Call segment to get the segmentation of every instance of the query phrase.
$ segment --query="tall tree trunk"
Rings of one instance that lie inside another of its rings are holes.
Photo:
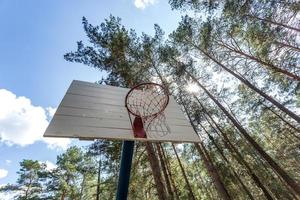
[[[285,181],[275,172],[275,173],[282,183],[283,183],[290,193],[289,194],[291,195],[292,199],[300,200],[300,197],[298,196],[297,195],[289,186],[290,185],[287,185]]]
[[[205,183],[202,177],[201,176],[201,169],[198,171],[200,171],[199,174],[200,172],[199,176],[201,188],[205,188],[203,189],[205,190],[208,197],[208,199],[212,200],[215,199],[213,196],[212,192],[210,187],[206,187],[205,184]],[[205,187],[202,187],[203,186]]]
[[[226,134],[210,115],[200,101],[196,98],[199,103],[205,114],[204,117],[209,124],[218,135],[219,131],[222,135],[224,139],[224,143],[226,147],[232,154],[237,161],[243,166],[245,166],[248,172],[248,173],[256,185],[258,187],[262,190],[267,199],[271,199],[272,198],[270,193],[269,192],[263,184],[257,175],[256,175],[248,164],[239,152],[230,141]],[[207,115],[212,122],[210,122],[206,116]],[[214,125],[216,126],[214,127],[212,124],[213,123]],[[216,127],[218,130],[215,129],[215,127]]]
[[[157,158],[152,144],[153,143],[145,142],[146,152],[147,150],[148,159],[150,163],[150,167],[151,167],[154,178],[154,180],[158,195],[159,199],[160,200],[167,200],[167,198],[164,184],[162,180],[161,172],[158,159]]]
[[[61,200],[64,200],[65,199],[66,191],[65,189],[64,189],[61,196]]]
[[[296,193],[300,195],[300,185],[293,179],[268,155],[260,146],[248,133],[234,118],[224,107],[204,86],[193,76],[188,72],[185,70],[186,72],[198,86],[204,90],[205,92],[215,103],[230,120],[240,132],[246,139],[255,149],[269,164],[287,183],[290,187],[294,189]]]
[[[284,47],[286,47],[292,49],[296,51],[300,51],[300,48],[286,43],[284,43],[277,41],[275,41],[273,42]]]
[[[208,171],[208,172],[213,179],[214,180],[214,184],[221,198],[225,200],[230,200],[231,198],[220,177],[215,167],[212,163],[210,157],[202,143],[199,144],[195,143],[195,146],[197,150],[201,156]]]
[[[231,165],[229,161],[225,156],[223,152],[216,142],[215,141],[214,139],[204,127],[200,122],[199,124],[208,136],[209,138],[212,142],[216,148],[217,150],[228,165],[230,169],[234,175],[234,176],[238,181],[241,185],[244,190],[251,200],[254,200],[254,198],[248,189],[235,171]],[[188,110],[185,104],[185,103],[182,102],[183,107],[184,105],[185,112],[188,112]]]
[[[269,23],[274,25],[281,26],[288,29],[295,31],[300,32],[300,29],[295,27],[290,26],[285,24],[273,21],[269,19],[262,18],[254,15],[244,15],[247,17],[255,19]]]
[[[279,181],[275,178],[277,177],[288,190],[289,190],[289,187],[285,184],[284,180],[283,183],[282,180],[274,170],[270,169],[268,165],[263,161],[260,159],[255,159],[256,164],[258,165],[262,165],[265,176],[269,176],[270,177],[270,181],[271,183],[276,181],[277,182]],[[293,200],[292,196],[290,195],[294,192],[292,190],[290,193],[290,191],[286,194],[287,193],[282,194],[276,189],[278,188],[272,188],[272,186],[269,187],[272,192],[276,198],[276,199],[280,199],[285,198],[288,200]]]
[[[100,186],[101,182],[100,184],[101,178],[101,155],[100,153],[98,164],[98,171],[97,176],[98,174],[97,181],[97,187],[96,196],[96,200],[100,200]]]
[[[197,46],[196,45],[192,45],[196,48],[207,57],[217,64],[225,70],[241,81],[243,83],[251,89],[253,90],[269,101],[273,104],[278,108],[289,115],[289,116],[295,120],[299,123],[300,123],[300,117],[288,109],[283,105],[274,99],[270,96],[265,93],[252,84],[247,80],[230,69],[228,68],[213,57],[208,53]],[[198,82],[197,79],[188,72],[185,70],[186,73],[196,82]],[[201,89],[203,87],[202,85]]]
[[[170,179],[170,180],[172,184],[173,189],[176,196],[176,199],[179,200],[180,200],[177,188],[174,180],[173,177],[172,172],[171,174],[170,164],[167,159],[166,154],[161,144],[159,144],[162,152],[163,157],[166,162],[166,168],[168,172]]]
[[[177,160],[179,164],[179,166],[181,170],[183,176],[186,183],[186,185],[189,191],[189,199],[196,200],[190,184],[187,177],[183,166],[179,157],[176,149],[174,144],[172,142],[172,147],[175,153]]]
[[[221,156],[228,165],[235,178],[236,178],[241,185],[243,189],[249,197],[252,200],[254,200],[254,198],[248,189],[243,182],[239,177],[237,173],[236,173],[234,169],[231,165],[231,164],[224,154],[223,152],[217,143],[214,139],[205,128],[201,123],[199,124],[212,142]]]
[[[249,59],[256,61],[256,62],[268,67],[269,68],[274,71],[277,72],[281,73],[295,80],[300,81],[300,77],[295,74],[292,73],[286,70],[274,65],[275,64],[269,63],[267,62],[255,57],[244,52],[231,47],[227,45],[225,45],[222,41],[222,44],[218,43],[220,46],[224,47],[229,50],[241,55]]]
[[[67,190],[65,189],[64,188],[61,196],[61,200],[64,200],[67,193]],[[67,185],[68,185],[70,180],[69,176],[67,176],[66,181]]]
[[[156,143],[157,150],[162,169],[165,179],[166,184],[170,199],[174,199],[173,193],[172,191],[169,177],[167,173],[165,160],[164,160],[160,146],[160,144],[158,143]]]
[[[225,200],[231,200],[231,198],[218,173],[211,160],[209,155],[206,150],[204,145],[201,143],[199,144],[195,143],[195,146],[198,152],[202,158],[205,166],[208,172],[212,178],[215,186],[221,198]],[[192,127],[196,134],[198,132],[196,126],[195,126],[191,117],[186,107],[184,106],[185,111],[192,126]],[[182,103],[182,97],[180,96],[181,101]]]
[[[83,192],[85,184],[85,181],[86,177],[84,173],[83,175],[83,179],[81,184],[80,193],[79,199],[81,200],[83,196]]]
[[[25,197],[23,198],[28,199],[29,195],[29,191],[30,191],[32,184],[32,180],[33,182],[32,177],[32,173],[30,174],[29,183],[26,189],[25,193]]]
[[[270,111],[275,115],[281,120],[287,124],[287,125],[298,133],[300,133],[300,130],[293,125],[277,113],[272,109],[270,107],[266,106],[264,107]],[[300,139],[300,136],[297,135],[293,132],[291,132],[292,135],[298,139]]]

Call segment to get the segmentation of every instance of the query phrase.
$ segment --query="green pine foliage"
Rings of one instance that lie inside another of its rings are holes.
[[[175,98],[201,140],[200,144],[177,144],[167,143],[151,144],[155,155],[150,156],[148,144],[136,142],[132,167],[128,199],[162,200],[167,199],[201,199],[205,200],[226,199],[300,199],[300,161],[299,146],[300,142],[299,109],[300,54],[299,33],[299,3],[295,1],[261,1],[251,0],[239,1],[227,0],[221,1],[169,0],[171,7],[189,13],[196,12],[192,16],[184,15],[176,30],[167,36],[159,25],[154,25],[155,34],[152,36],[145,33],[139,35],[134,31],[123,26],[119,17],[110,16],[100,25],[91,25],[85,17],[82,21],[89,43],[77,42],[77,50],[64,54],[66,61],[82,63],[106,72],[107,76],[97,83],[126,87],[131,87],[136,84],[149,81],[155,81],[164,85]],[[16,199],[115,199],[119,166],[121,143],[116,141],[97,140],[86,147],[71,147],[61,155],[57,157],[56,168],[49,171],[43,163],[31,160],[25,160],[20,163],[19,178],[16,184],[9,184],[1,188],[1,192],[16,191]],[[192,92],[187,89],[192,85],[199,90]],[[150,163],[154,162],[159,171],[154,170]],[[163,196],[157,191],[166,191]],[[163,184],[158,186],[157,179]]]

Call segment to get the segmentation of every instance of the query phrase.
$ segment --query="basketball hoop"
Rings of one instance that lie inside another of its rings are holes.
[[[127,109],[132,126],[135,137],[140,138],[147,138],[147,134],[151,134],[152,137],[163,136],[170,133],[170,129],[166,122],[166,118],[164,114],[164,111],[167,106],[169,102],[169,97],[168,92],[162,85],[155,83],[142,83],[132,88],[127,94],[125,100],[125,105]],[[132,117],[135,118],[132,123]]]

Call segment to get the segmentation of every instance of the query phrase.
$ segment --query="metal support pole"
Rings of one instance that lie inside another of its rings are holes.
[[[116,200],[127,200],[128,191],[130,175],[132,161],[134,146],[134,141],[123,141],[121,159],[121,164],[119,174],[118,187],[117,189]]]

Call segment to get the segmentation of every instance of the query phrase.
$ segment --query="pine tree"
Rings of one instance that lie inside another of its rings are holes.
[[[20,163],[20,169],[17,173],[19,176],[17,180],[17,184],[12,184],[14,185],[9,184],[3,187],[0,191],[8,192],[12,191],[17,193],[18,194],[14,197],[17,199],[24,200],[31,200],[40,199],[44,198],[45,192],[43,189],[45,179],[47,176],[46,165],[45,163],[41,163],[37,161],[25,159],[21,162]]]

